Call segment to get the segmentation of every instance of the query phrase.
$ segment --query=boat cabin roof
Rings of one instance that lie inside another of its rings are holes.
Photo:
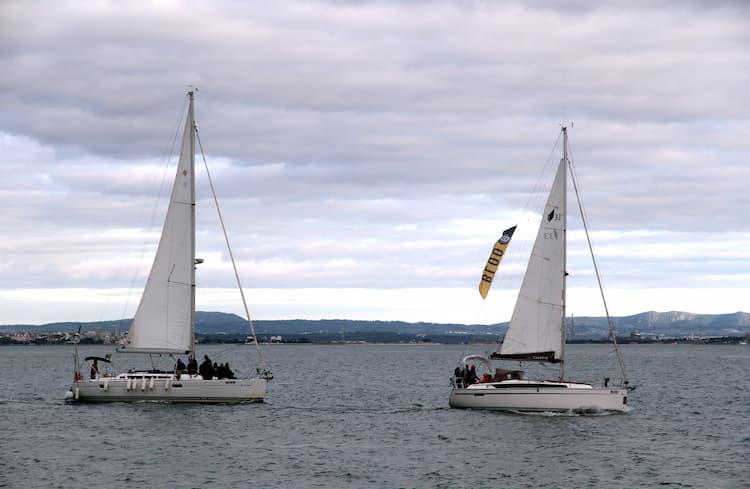
[[[495,373],[492,380],[496,382],[506,380],[519,380],[524,378],[524,371],[520,370],[512,369],[506,369],[496,368]]]

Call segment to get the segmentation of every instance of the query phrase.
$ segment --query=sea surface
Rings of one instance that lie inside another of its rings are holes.
[[[627,414],[569,415],[521,414],[449,409],[449,376],[464,354],[487,351],[491,345],[267,345],[262,350],[274,375],[264,404],[214,406],[155,404],[68,405],[62,400],[72,378],[73,346],[0,346],[0,487],[25,488],[341,488],[750,488],[750,345],[626,345],[623,349],[632,383],[638,387],[630,396]],[[569,345],[568,378],[599,383],[604,376],[618,377],[611,347],[604,345]],[[216,361],[229,361],[236,371],[248,373],[255,365],[255,346],[212,345],[198,349]],[[113,350],[105,346],[81,346],[81,355],[100,355]]]

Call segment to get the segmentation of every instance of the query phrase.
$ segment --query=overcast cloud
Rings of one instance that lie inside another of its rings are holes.
[[[571,149],[613,315],[675,309],[703,313],[744,311],[750,290],[749,169],[750,4],[745,2],[649,1],[505,2],[396,1],[214,2],[3,1],[0,5],[0,193],[6,209],[1,214],[0,323],[129,318],[137,304],[158,239],[175,162],[169,151],[184,115],[188,86],[198,86],[195,117],[255,318],[338,318],[425,321],[493,322],[508,319],[530,245],[515,241],[484,307],[476,289],[484,262],[502,230],[518,222],[520,238],[536,234],[533,218],[545,198],[528,199],[545,168],[559,159],[559,126],[570,123]],[[199,255],[207,260],[199,271],[199,309],[241,312],[204,176],[199,176]],[[570,313],[601,315],[579,219],[571,220]]]

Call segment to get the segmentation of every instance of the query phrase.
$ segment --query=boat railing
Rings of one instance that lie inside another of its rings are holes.
[[[116,378],[125,379],[140,379],[144,378],[167,379],[174,379],[174,373],[164,371],[158,372],[135,371],[119,374]]]

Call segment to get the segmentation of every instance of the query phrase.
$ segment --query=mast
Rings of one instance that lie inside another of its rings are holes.
[[[566,226],[562,229],[563,249],[562,272],[563,276],[562,285],[562,307],[561,330],[561,341],[560,370],[559,377],[562,382],[564,378],[565,352],[566,336],[565,318],[566,316],[566,290],[567,268],[566,264],[567,260],[567,184],[568,150],[567,127],[562,126],[563,138],[563,165],[565,165],[565,176],[562,183],[563,190],[562,209],[563,221]]]
[[[191,215],[191,230],[190,257],[191,255],[190,279],[191,289],[189,315],[191,350],[192,354],[195,355],[195,307],[196,285],[195,274],[196,262],[195,258],[196,240],[195,183],[195,133],[194,102],[194,93],[192,89],[188,93],[189,102],[188,113],[188,119],[190,128],[189,147],[189,171],[191,176],[190,193]]]

